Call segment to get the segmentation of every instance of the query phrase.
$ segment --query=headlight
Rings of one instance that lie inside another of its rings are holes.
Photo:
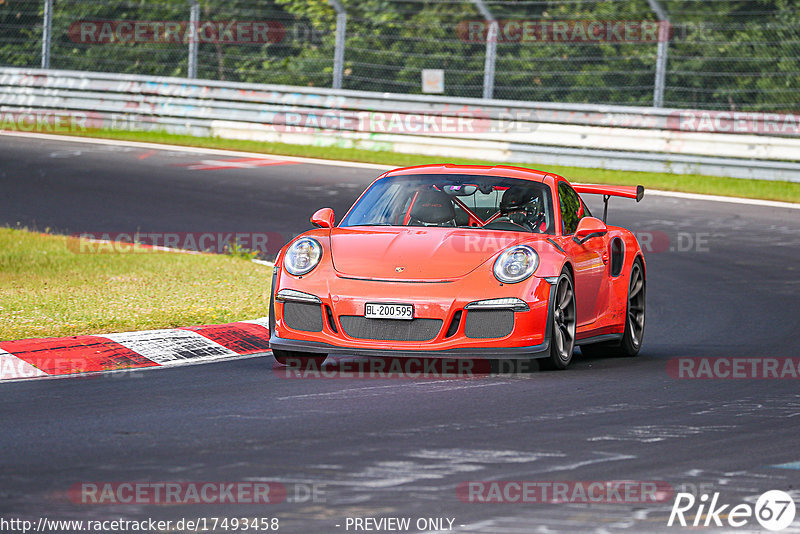
[[[539,259],[537,254],[534,249],[528,246],[523,245],[513,247],[507,250],[500,255],[495,262],[493,271],[495,276],[500,282],[509,283],[514,283],[519,282],[529,277],[537,268]]]
[[[293,243],[287,251],[284,260],[284,265],[288,273],[297,276],[307,274],[317,266],[322,256],[322,247],[315,239],[309,238],[301,238]]]

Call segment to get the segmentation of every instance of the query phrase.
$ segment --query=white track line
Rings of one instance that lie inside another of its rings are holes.
[[[153,143],[82,137],[24,132],[8,132],[2,131],[0,135],[40,139],[112,146],[121,146],[146,149],[199,154],[209,154],[239,157],[258,157],[277,160],[319,165],[369,169],[385,171],[397,168],[392,166],[346,161],[287,156],[230,150],[217,149]],[[777,208],[800,209],[800,203],[795,203],[755,199],[665,191],[648,188],[645,194],[703,201],[722,202]]]
[[[671,197],[694,200],[707,201],[723,202],[780,208],[795,209],[800,209],[800,203],[795,203],[736,197],[729,197],[723,196],[698,194],[646,189],[645,194],[645,198],[647,195]]]

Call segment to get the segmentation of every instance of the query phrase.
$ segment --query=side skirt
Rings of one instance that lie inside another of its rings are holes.
[[[596,343],[616,341],[621,341],[623,334],[621,333],[615,333],[611,334],[605,334],[593,336],[584,339],[576,340],[576,345],[580,346],[583,345],[587,345]]]

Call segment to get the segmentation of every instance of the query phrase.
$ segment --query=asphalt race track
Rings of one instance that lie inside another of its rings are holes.
[[[275,375],[271,356],[90,378],[41,380],[0,384],[0,514],[4,517],[72,519],[246,517],[278,517],[281,533],[345,533],[347,517],[454,518],[453,531],[482,533],[575,532],[672,532],[686,530],[665,525],[673,502],[609,504],[474,503],[461,501],[455,489],[464,481],[665,481],[677,490],[720,492],[720,503],[753,503],[762,492],[777,488],[791,493],[800,507],[800,394],[798,379],[675,379],[667,373],[668,360],[679,357],[797,357],[800,310],[800,211],[794,210],[646,195],[642,203],[613,198],[608,220],[653,238],[654,250],[647,255],[647,322],[643,351],[634,359],[577,358],[567,372],[516,372],[459,380],[288,380]],[[114,231],[271,231],[291,235],[309,228],[308,218],[318,207],[334,207],[338,221],[355,198],[380,171],[313,164],[295,164],[201,170],[186,165],[220,156],[0,136],[0,224],[48,228],[64,233]],[[272,504],[166,505],[74,504],[67,498],[70,486],[87,481],[267,481],[283,483],[291,492],[285,502]],[[800,532],[799,520],[782,532]],[[727,530],[758,531],[753,519],[746,528]],[[316,500],[305,492],[314,487]]]

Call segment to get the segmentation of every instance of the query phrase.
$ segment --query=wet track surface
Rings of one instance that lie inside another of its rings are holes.
[[[608,222],[626,226],[652,240],[654,251],[648,254],[647,323],[643,351],[634,359],[576,357],[569,371],[509,373],[458,380],[288,380],[275,373],[270,356],[205,365],[84,378],[0,384],[0,514],[7,517],[79,519],[217,517],[279,517],[282,532],[345,532],[345,517],[454,517],[454,531],[480,533],[618,531],[645,532],[682,530],[665,526],[673,499],[660,503],[596,504],[490,504],[461,502],[455,488],[465,481],[582,481],[615,480],[664,481],[677,489],[702,486],[726,503],[752,502],[766,490],[781,489],[800,499],[800,389],[798,380],[675,379],[666,372],[669,360],[678,357],[796,357],[800,318],[800,211],[646,195],[641,204],[613,198]],[[189,164],[228,157],[0,137],[0,223],[52,228],[65,233],[115,231],[268,231],[291,235],[309,228],[308,216],[319,207],[332,206],[339,218],[378,170],[299,164],[208,170],[192,169]],[[165,506],[72,504],[66,494],[73,484],[89,481],[271,481],[285,483],[291,495],[284,503]],[[291,493],[312,485],[319,491],[316,501]],[[595,212],[601,212],[599,198],[588,199]],[[740,532],[758,530],[754,520]],[[800,531],[800,519],[785,533]]]

